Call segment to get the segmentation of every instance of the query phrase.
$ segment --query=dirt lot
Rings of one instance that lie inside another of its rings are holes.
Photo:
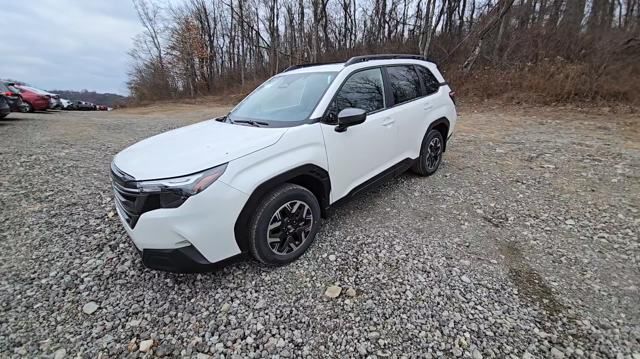
[[[138,357],[140,341],[154,339],[153,352],[146,356],[227,357],[469,357],[558,358],[579,357],[640,358],[640,116],[535,107],[520,108],[487,104],[462,106],[458,131],[437,174],[427,179],[407,174],[366,195],[335,208],[307,254],[290,266],[270,270],[247,260],[208,274],[180,275],[145,270],[113,211],[108,170],[113,155],[128,145],[150,135],[224,113],[227,108],[197,105],[175,108],[155,107],[98,113],[13,114],[0,123],[0,357],[27,357],[61,355],[87,357]],[[323,291],[334,283],[346,289],[338,299],[324,298]],[[99,308],[91,314],[85,314],[82,307],[93,301]],[[354,298],[345,293],[349,286],[357,291]]]

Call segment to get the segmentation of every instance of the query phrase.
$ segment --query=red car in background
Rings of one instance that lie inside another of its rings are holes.
[[[50,104],[50,96],[42,94],[38,92],[34,89],[27,86],[16,85],[15,87],[21,91],[21,95],[24,102],[27,106],[28,112],[39,111],[43,111],[48,109]]]

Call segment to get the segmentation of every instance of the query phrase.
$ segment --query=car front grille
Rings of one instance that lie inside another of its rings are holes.
[[[134,178],[120,170],[116,166],[112,164],[111,169],[112,184],[114,192],[116,206],[120,214],[129,227],[133,229],[144,209],[147,196],[147,194],[143,194],[137,186]]]

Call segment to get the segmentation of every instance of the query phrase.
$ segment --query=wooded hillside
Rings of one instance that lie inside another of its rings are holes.
[[[83,91],[65,90],[51,90],[50,92],[60,95],[60,97],[70,100],[75,101],[83,101],[90,102],[95,104],[108,106],[111,107],[122,105],[127,103],[130,100],[126,97],[121,95],[110,93],[98,93],[94,91],[82,90]]]
[[[229,88],[249,91],[260,81],[295,63],[343,61],[354,55],[377,53],[406,53],[423,54],[437,63],[460,95],[484,98],[503,96],[543,101],[601,100],[640,103],[640,0],[186,0],[172,7],[161,7],[147,0],[133,0],[145,30],[137,39],[131,53],[134,63],[130,73],[129,87],[134,98],[141,100],[188,97],[213,94]]]

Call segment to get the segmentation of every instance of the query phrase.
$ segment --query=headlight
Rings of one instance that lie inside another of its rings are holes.
[[[144,181],[137,182],[137,186],[141,194],[148,194],[147,202],[144,207],[167,208],[175,208],[181,205],[190,196],[195,195],[203,191],[218,179],[223,174],[226,169],[227,164],[224,164],[198,173],[185,176],[164,179]]]

